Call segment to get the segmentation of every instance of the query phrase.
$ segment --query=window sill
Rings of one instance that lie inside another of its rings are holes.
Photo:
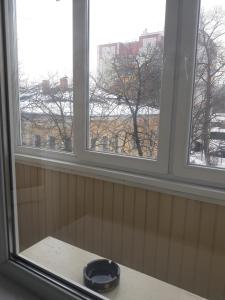
[[[82,176],[90,177],[121,184],[142,188],[153,191],[166,193],[191,199],[216,204],[220,204],[225,205],[225,189],[214,188],[201,185],[178,181],[177,179],[170,176],[170,179],[159,178],[131,173],[105,168],[88,165],[79,163],[69,162],[23,154],[15,154],[15,161],[26,165],[44,168]]]
[[[21,257],[28,260],[42,268],[46,269],[51,272],[66,279],[70,282],[75,282],[82,286],[83,282],[83,269],[90,261],[101,258],[101,257],[51,237],[48,237],[24,251],[20,255]],[[120,300],[137,299],[147,300],[151,298],[161,300],[166,299],[193,300],[203,300],[203,298],[154,278],[124,266],[120,265],[121,275],[119,285],[113,290],[103,295],[102,299]]]

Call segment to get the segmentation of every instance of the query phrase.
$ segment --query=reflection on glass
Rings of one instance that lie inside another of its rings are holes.
[[[70,168],[63,164],[63,172],[52,162],[46,166],[46,159],[40,160],[38,167],[30,160],[25,163],[16,160],[16,211],[13,215],[18,218],[15,223],[17,225],[18,255],[37,266],[74,284],[79,284],[79,291],[84,284],[83,277],[83,268],[92,260],[103,257],[118,263],[121,269],[121,280],[119,286],[103,296],[112,300],[187,299],[197,299],[197,297],[177,287],[186,288],[192,292],[215,299],[223,299],[225,274],[223,261],[224,245],[221,238],[225,224],[223,211],[218,223],[213,217],[215,213],[209,219],[209,210],[195,201],[134,187],[93,178],[73,174]],[[90,86],[90,139],[89,146],[92,151],[156,158],[157,154],[159,113],[162,66],[165,1],[91,0],[90,13],[91,17]],[[24,145],[42,149],[71,151],[71,118],[72,112],[71,60],[72,26],[70,17],[72,12],[71,0],[17,0],[20,99],[22,139]],[[213,140],[219,140],[223,135],[222,126],[220,131],[211,130]],[[222,116],[217,113],[217,123],[223,122]],[[205,85],[200,80],[198,92]],[[222,94],[222,80],[220,80],[221,93],[217,97]],[[81,298],[94,299],[89,295]],[[42,150],[43,157],[47,152]],[[213,230],[205,230],[206,226]],[[169,285],[160,280],[168,281]],[[212,238],[215,242],[212,248]]]
[[[200,15],[197,49],[195,77],[192,115],[191,132],[189,154],[189,163],[199,165],[225,168],[225,4],[223,0],[211,1],[203,0]]]
[[[135,1],[108,1],[100,0],[101,9],[96,9],[95,2],[91,0],[90,19],[90,90],[89,113],[90,117],[89,130],[89,149],[96,151],[113,153],[157,159],[159,118],[160,114],[160,103],[161,81],[163,66],[164,31],[165,11],[165,0],[158,1],[157,5],[150,0],[140,0],[138,7]],[[129,14],[125,14],[127,7],[129,7]]]
[[[17,17],[19,77],[20,120],[21,124],[21,145],[53,150],[68,151],[72,151],[72,127],[73,105],[72,72],[72,0],[59,1],[45,0],[17,0]]]

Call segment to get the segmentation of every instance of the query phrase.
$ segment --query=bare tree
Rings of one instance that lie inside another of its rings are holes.
[[[225,51],[223,39],[225,35],[225,16],[224,11],[219,8],[216,8],[208,13],[202,11],[200,17],[198,37],[198,45],[196,62],[194,104],[193,102],[192,133],[191,138],[192,144],[200,143],[204,154],[205,160],[207,165],[211,165],[210,142],[210,137],[211,123],[215,116],[215,112],[214,108],[217,103],[219,98],[216,96],[224,83],[225,59]]]
[[[58,144],[58,149],[66,151],[72,151],[72,145],[71,141],[72,137],[73,117],[73,92],[72,88],[68,86],[67,78],[62,78],[60,83],[53,77],[51,77],[39,84],[33,83],[35,84],[20,85],[20,102],[22,125],[28,123],[28,125],[33,127],[33,132],[42,132],[46,131],[51,133],[51,134],[56,140],[56,144]]]
[[[163,62],[163,43],[158,43],[155,45],[150,45],[133,56],[129,48],[122,55],[114,56],[108,63],[108,68],[103,72],[98,74],[97,78],[91,77],[90,84],[90,148],[95,150],[96,146],[101,147],[101,151],[108,151],[119,152],[132,155],[156,157],[157,153],[158,139],[158,130],[161,81]],[[56,137],[58,144],[64,144],[59,148],[67,151],[71,151],[71,143],[73,123],[73,93],[72,88],[66,87],[62,87],[55,78],[49,78],[40,84],[26,84],[20,85],[20,103],[22,115],[22,124],[28,124],[34,128],[34,132],[41,132],[43,137],[45,129],[50,132]],[[24,133],[28,130],[22,130]]]
[[[102,107],[108,106],[107,114],[102,112],[100,122],[104,116],[105,119],[104,125],[107,123],[108,130],[113,130],[121,139],[122,151],[132,154],[136,150],[139,156],[143,156],[147,153],[153,156],[153,149],[157,149],[158,133],[155,125],[154,130],[150,124],[150,117],[153,110],[159,109],[160,103],[161,80],[163,63],[163,44],[158,44],[154,46],[150,45],[144,50],[132,56],[129,48],[123,55],[119,55],[112,57],[105,70],[99,73],[97,78],[92,78],[92,88],[90,100],[95,106],[96,104]],[[113,124],[112,127],[110,123],[110,119]],[[111,109],[114,113],[109,113]],[[118,115],[114,111],[119,111]],[[109,118],[113,115],[113,118]]]

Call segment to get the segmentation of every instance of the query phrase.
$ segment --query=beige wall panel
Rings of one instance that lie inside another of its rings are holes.
[[[37,191],[38,197],[38,201],[39,219],[39,235],[40,239],[44,239],[42,238],[46,237],[46,215],[45,202],[46,204],[45,197],[46,197],[45,192],[45,172],[43,169],[37,168],[38,174],[38,193]]]
[[[104,198],[103,192],[104,182],[100,180],[94,180],[94,235],[93,252],[102,255],[102,236],[103,212],[103,196]]]
[[[32,195],[31,191],[32,187],[31,182],[31,168],[26,166],[24,168],[24,186],[22,190],[21,189],[22,194],[21,201],[22,201],[23,209],[23,217],[26,222],[25,227],[24,225],[25,230],[24,237],[24,241],[25,241],[23,246],[26,247],[35,241],[33,230],[34,232],[33,224],[32,211],[33,205],[31,195]]]
[[[172,222],[171,232],[171,236],[169,248],[168,267],[168,281],[172,284],[176,284],[181,281],[180,280],[181,271],[182,263],[184,248],[184,240],[185,224],[186,218],[187,200],[183,198],[179,197],[174,197],[173,199]]]
[[[216,222],[215,229],[215,235],[213,245],[213,254],[211,262],[211,268],[209,274],[210,278],[210,282],[208,287],[209,291],[208,295],[210,299],[217,300],[224,300],[225,298],[225,207],[223,207],[217,206]]]
[[[77,178],[77,182],[76,201],[77,201],[76,205],[77,217],[76,227],[77,245],[79,247],[84,247],[84,227],[85,209],[85,205],[84,207],[85,201],[84,202],[85,196],[85,180],[83,177],[79,177]]]
[[[123,222],[123,227],[122,248],[122,261],[124,265],[128,266],[132,266],[132,255],[133,243],[134,233],[133,229],[134,223],[134,213],[135,193],[135,188],[129,187],[128,186],[125,190],[124,197],[124,201]]]
[[[127,186],[65,173],[17,164],[16,170],[19,232],[20,247],[21,251],[49,235],[54,236],[79,247],[115,260],[123,264],[156,277],[213,300],[220,300],[225,299],[225,207],[179,197]]]
[[[114,189],[113,210],[113,216],[112,247],[112,259],[113,259],[119,262],[122,262],[122,249],[123,229],[123,224],[124,204],[124,185],[114,184]]]
[[[146,191],[141,189],[136,189],[135,192],[134,214],[134,220],[133,247],[132,260],[132,264],[134,268],[143,271],[144,263],[144,251],[145,233],[146,211]]]
[[[156,277],[161,279],[167,281],[168,263],[169,254],[170,238],[171,233],[172,215],[172,211],[173,205],[172,196],[168,195],[161,194],[160,196],[159,213],[159,220],[157,241],[156,262]]]
[[[53,184],[54,186],[53,179],[53,171],[49,170],[46,170],[45,175],[45,192],[46,210],[46,225],[47,235],[51,235],[55,233],[56,224],[55,223],[54,212],[53,210],[55,205],[57,205],[53,196]],[[58,179],[58,175],[57,173],[57,177]]]
[[[30,170],[30,174],[31,192],[31,197],[32,205],[33,203],[31,210],[33,211],[31,212],[32,218],[33,237],[33,238],[36,242],[39,241],[40,237],[39,236],[39,213],[38,200],[39,202],[38,195],[38,171],[36,167],[31,167]]]
[[[68,179],[68,222],[69,226],[68,231],[69,237],[68,242],[72,244],[75,244],[76,242],[76,198],[77,180],[77,176],[73,175],[70,175]]]
[[[187,200],[187,209],[185,226],[184,245],[184,249],[182,265],[180,283],[181,287],[185,289],[193,291],[195,284],[195,275],[197,255],[198,243],[199,239],[200,219],[201,203],[197,201],[191,200]]]
[[[102,255],[108,258],[111,258],[112,250],[112,233],[113,225],[112,227],[113,213],[113,198],[114,188],[113,183],[105,182],[104,181],[103,196],[103,213],[102,234]]]
[[[214,205],[205,203],[205,204],[201,203],[201,215],[199,233],[198,250],[196,262],[195,279],[195,286],[194,291],[198,294],[200,294],[205,297],[208,297],[208,291],[209,283],[211,268],[211,263],[213,251],[214,237],[215,233],[216,215],[216,206]]]
[[[159,210],[159,206],[160,202],[159,200],[160,194],[156,192],[152,192],[148,191],[147,193],[146,210],[146,217],[145,234],[144,255],[144,272],[148,274],[152,274],[154,277],[156,273],[156,260],[157,242],[158,230]]]
[[[60,218],[60,227],[61,225],[60,231],[61,239],[67,242],[69,239],[68,235],[69,235],[68,225],[69,215],[69,206],[68,202],[69,186],[69,180],[68,180],[70,175],[68,174],[63,173],[59,173],[60,177],[60,204],[59,208],[60,208],[59,214]]]
[[[51,176],[50,180],[49,178],[50,184],[50,191],[51,195],[50,199],[46,199],[46,203],[50,200],[49,210],[50,208],[49,214],[52,215],[49,220],[49,218],[48,213],[46,217],[46,222],[47,226],[49,226],[48,222],[52,222],[51,227],[49,234],[57,236],[60,236],[61,232],[61,218],[60,214],[61,208],[60,209],[61,203],[61,189],[60,185],[61,185],[60,173],[52,171],[50,174],[46,173],[46,177]],[[47,184],[47,180],[46,183],[46,190],[48,190]]]
[[[17,204],[18,210],[18,222],[19,226],[18,230],[19,234],[19,240],[20,250],[24,250],[25,242],[27,238],[25,235],[26,228],[26,222],[24,222],[25,218],[25,216],[24,205],[22,204],[23,198],[22,188],[24,185],[24,169],[23,165],[18,165],[16,169],[17,190],[17,200],[18,206]]]
[[[85,220],[84,224],[85,230],[84,234],[85,244],[85,249],[89,251],[93,251],[94,239],[94,180],[90,178],[86,178],[85,181],[85,200],[84,198],[85,204]]]

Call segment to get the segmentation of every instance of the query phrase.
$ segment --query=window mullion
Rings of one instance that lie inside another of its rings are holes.
[[[87,113],[86,106],[88,94],[88,78],[89,74],[88,69],[88,6],[89,0],[74,0],[73,3],[73,40],[74,58],[73,62],[74,84],[74,105],[75,109],[74,114],[74,148],[79,159],[83,152],[86,147],[87,125]]]

